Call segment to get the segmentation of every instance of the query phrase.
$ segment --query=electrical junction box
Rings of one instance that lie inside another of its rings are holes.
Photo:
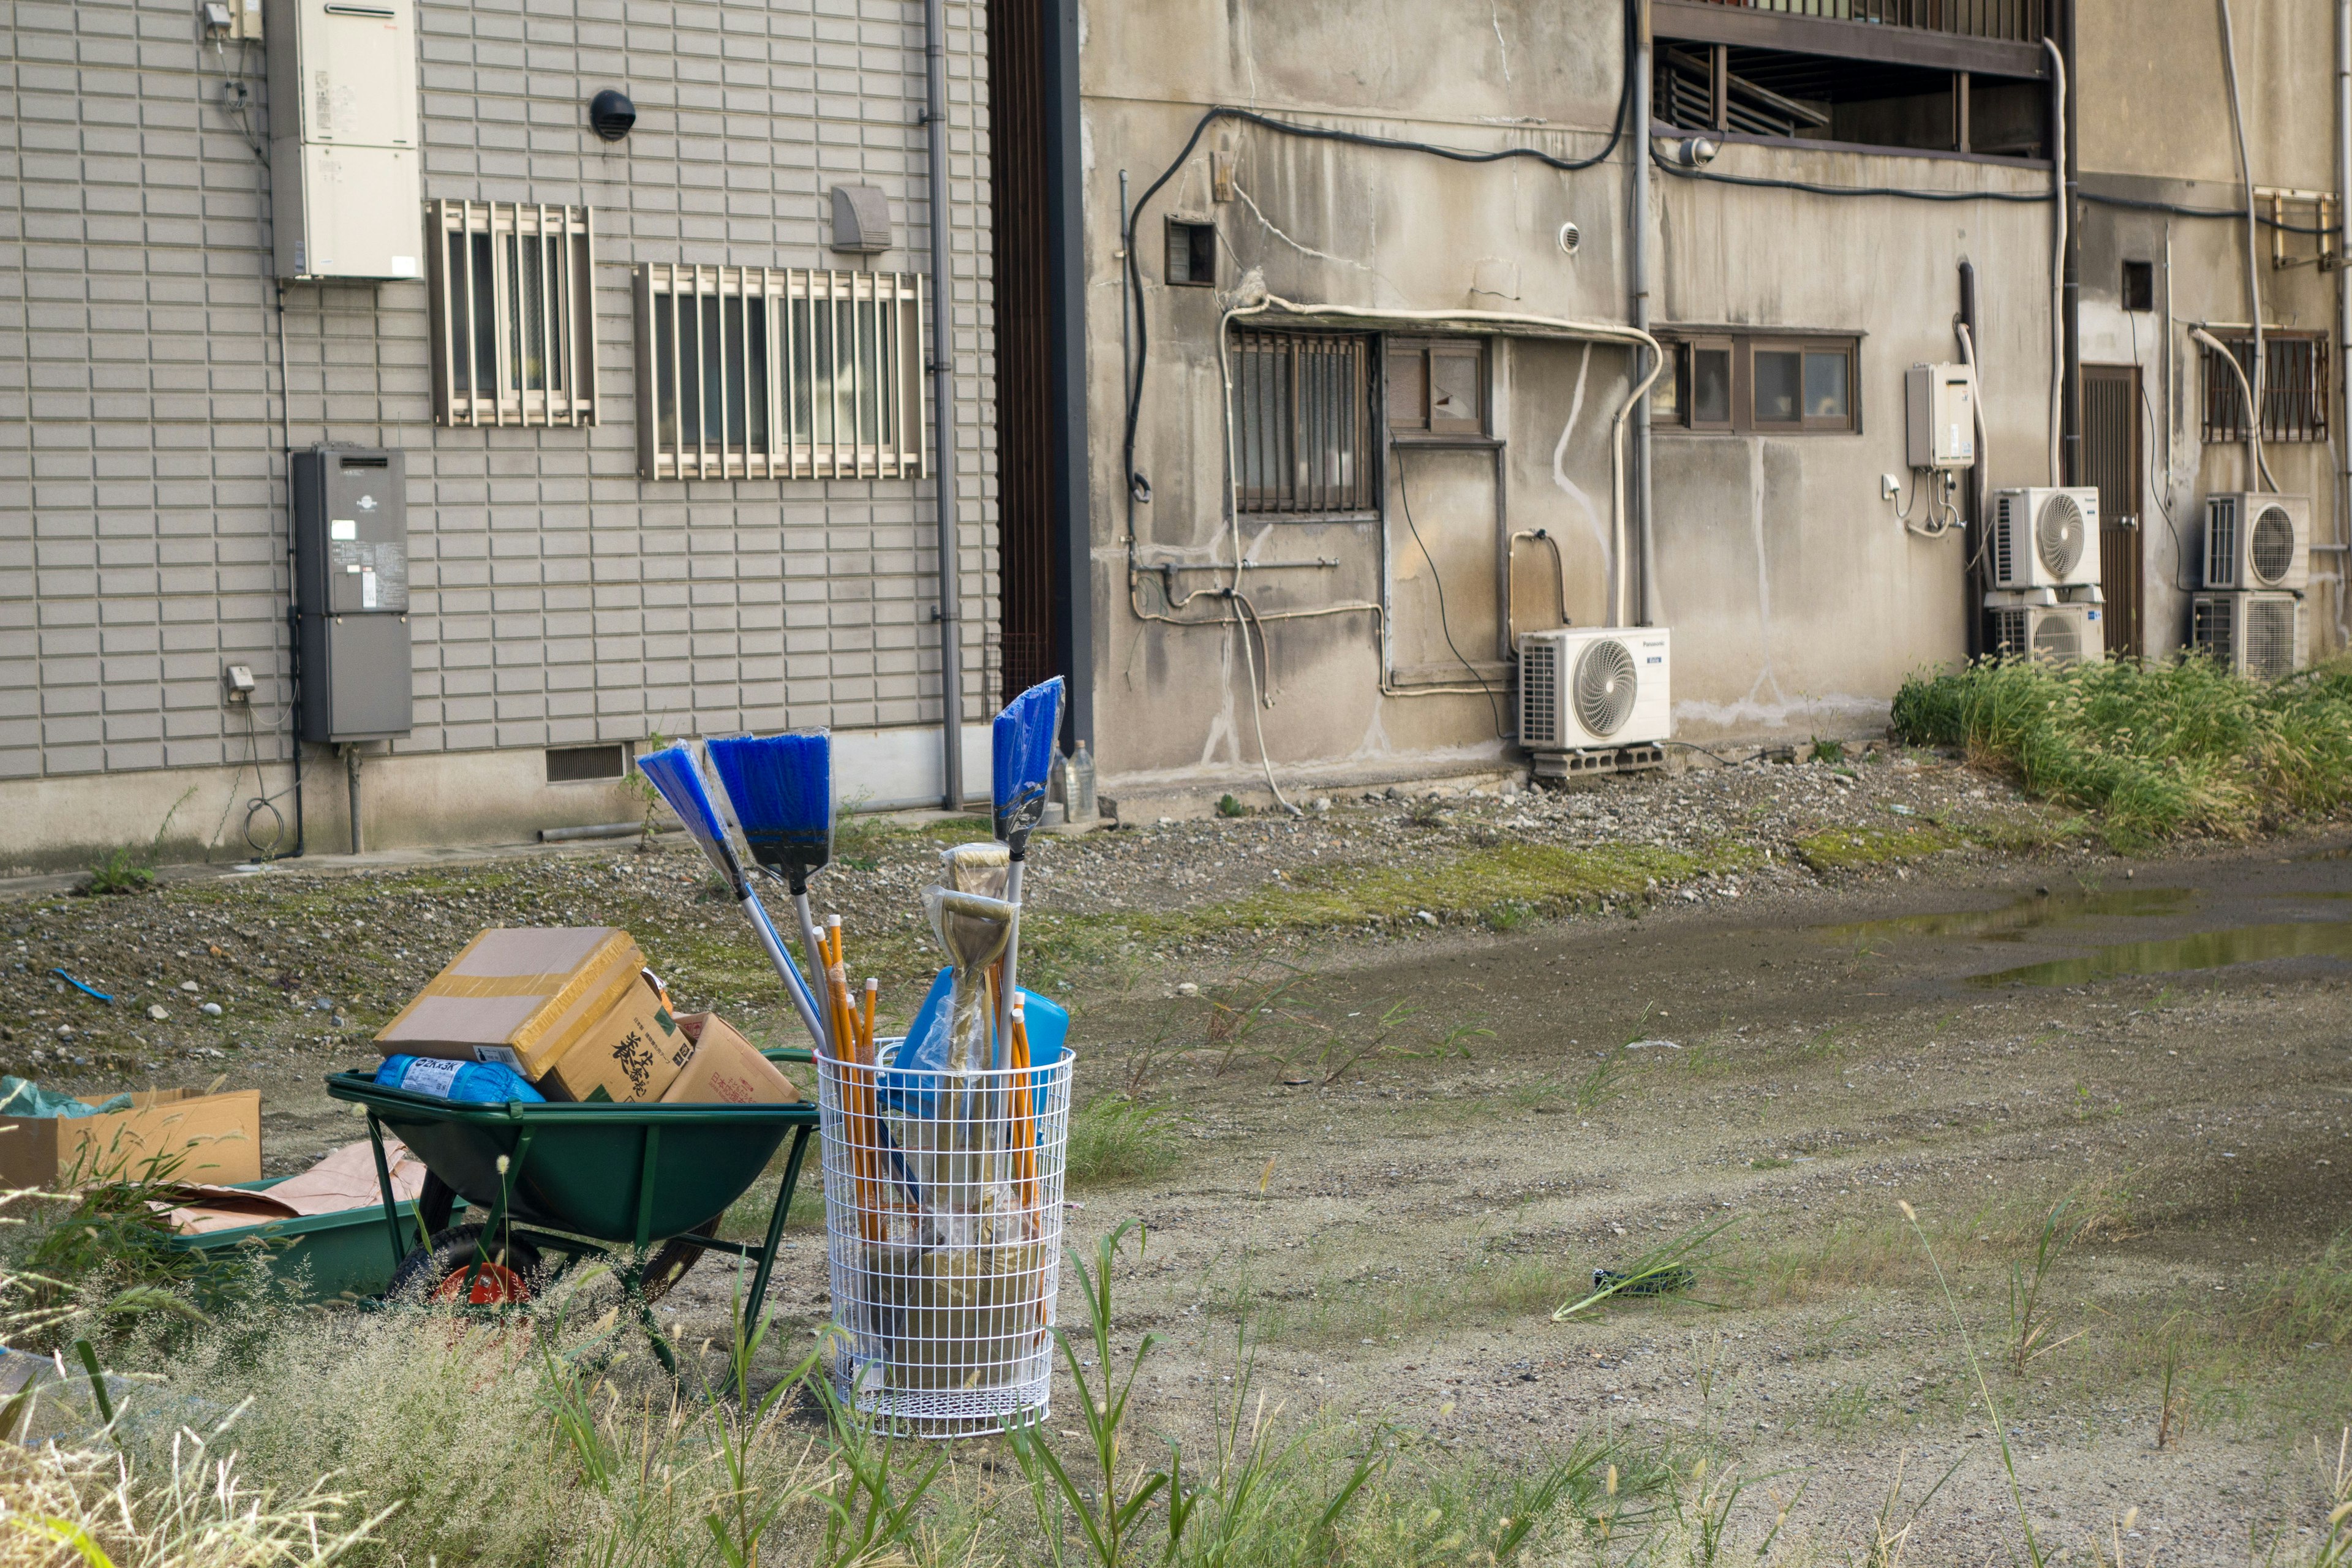
[[[1965,364],[1923,363],[1912,366],[1906,374],[1906,390],[1908,466],[1915,470],[1952,470],[1972,468],[1976,460],[1977,383],[1973,370]]]
[[[423,279],[424,237],[415,0],[266,0],[276,268],[280,279],[381,280]]]
[[[404,736],[412,729],[413,694],[404,453],[388,450],[323,447],[295,454],[292,469],[296,555],[295,593],[300,677],[301,739],[330,743]]]

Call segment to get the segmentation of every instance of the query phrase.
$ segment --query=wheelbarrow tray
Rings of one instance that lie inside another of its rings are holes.
[[[250,1243],[265,1244],[268,1267],[274,1278],[291,1279],[307,1268],[306,1290],[299,1300],[307,1303],[331,1302],[341,1299],[382,1295],[393,1275],[384,1249],[384,1215],[373,1201],[352,1209],[324,1214],[272,1218],[247,1225],[172,1237],[172,1247],[205,1254],[231,1249]],[[415,1201],[404,1199],[395,1205],[398,1217],[404,1226],[415,1222]],[[286,1177],[236,1184],[243,1190],[266,1192]]]
[[[815,1104],[459,1103],[383,1086],[361,1074],[345,1071],[328,1078],[330,1097],[360,1104],[459,1197],[488,1212],[504,1203],[512,1221],[614,1243],[643,1244],[691,1232],[719,1217],[756,1182],[789,1132],[817,1124]]]

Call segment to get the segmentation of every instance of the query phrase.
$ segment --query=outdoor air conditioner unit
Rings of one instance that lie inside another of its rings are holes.
[[[1654,744],[1671,736],[1671,632],[1662,627],[1562,629],[1526,634],[1520,638],[1521,744],[1531,752],[1564,752]]]
[[[2063,666],[2104,660],[2104,626],[2100,606],[2084,604],[2032,605],[2021,604],[1991,608],[1994,649],[2007,655],[2042,660]]]
[[[2300,591],[2308,585],[2308,556],[2312,511],[2309,498],[2229,491],[2209,497],[2206,511],[2206,542],[2203,586],[2209,590],[2247,589]]]
[[[2009,590],[2096,585],[2101,577],[2098,496],[2095,488],[2004,489],[1995,492],[1990,548],[1994,588]]]
[[[2304,603],[2295,594],[2284,593],[2214,592],[2194,595],[2191,605],[2191,647],[2240,673],[2260,679],[2278,679],[2303,668],[2307,658],[2307,631]]]

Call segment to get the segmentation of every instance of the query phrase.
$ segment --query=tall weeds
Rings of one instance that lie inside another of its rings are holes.
[[[2206,658],[2192,656],[2167,665],[2126,661],[2061,668],[2032,661],[1989,661],[1907,680],[1893,703],[1892,730],[1906,743],[1963,746],[1973,762],[2009,773],[2033,795],[2099,813],[2103,834],[2116,847],[2131,847],[2191,832],[2242,836],[2282,821],[2329,813],[2352,800],[2352,661],[2337,661],[2272,684],[2243,678]]]

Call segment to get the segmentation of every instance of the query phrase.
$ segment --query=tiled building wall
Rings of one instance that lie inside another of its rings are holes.
[[[411,755],[820,723],[848,729],[938,722],[931,482],[645,482],[636,478],[630,267],[637,261],[927,269],[923,11],[919,0],[780,0],[771,6],[607,0],[419,0],[425,196],[587,205],[594,210],[601,422],[594,429],[436,428],[425,286],[288,285],[283,294],[286,391],[281,400],[266,174],[224,95],[245,82],[267,127],[261,46],[205,43],[188,0],[9,5],[0,142],[0,781],[211,766],[289,755],[282,423],[298,449],[321,440],[404,448],[410,476],[416,731],[393,751]],[[981,717],[995,604],[984,11],[951,2],[950,77],[967,714]],[[892,197],[895,248],[864,259],[828,251],[830,187],[846,179],[880,184]],[[584,100],[613,85],[634,97],[640,120],[625,142],[605,144],[585,127]],[[223,664],[249,663],[261,678],[253,737],[220,694]]]

